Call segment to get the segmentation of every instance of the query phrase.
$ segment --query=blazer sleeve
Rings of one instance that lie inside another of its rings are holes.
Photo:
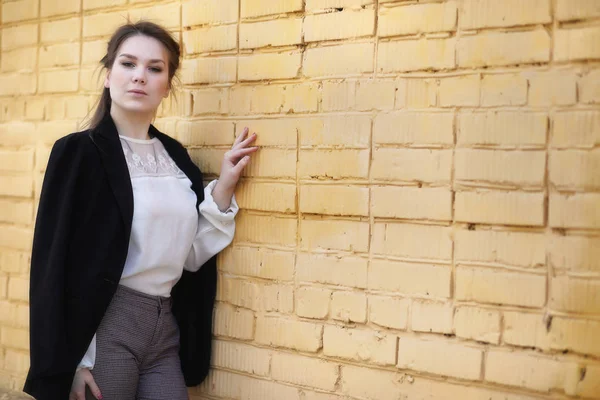
[[[52,148],[44,178],[35,226],[31,260],[30,283],[30,368],[24,390],[38,399],[48,398],[48,391],[58,390],[62,392],[70,386],[73,372],[70,367],[70,360],[65,360],[65,356],[69,353],[66,338],[66,313],[65,294],[66,262],[71,230],[71,219],[74,195],[79,168],[80,153],[72,135],[58,140]]]

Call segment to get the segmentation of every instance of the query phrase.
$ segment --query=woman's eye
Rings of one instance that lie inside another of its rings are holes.
[[[163,71],[162,70],[161,68],[152,67],[149,69],[153,72],[159,73]]]
[[[122,62],[121,64],[124,66],[129,68],[134,66],[134,64],[130,62]]]

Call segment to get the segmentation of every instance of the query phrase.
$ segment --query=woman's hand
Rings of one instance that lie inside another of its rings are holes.
[[[255,133],[247,137],[249,128],[245,128],[241,135],[236,138],[231,150],[225,153],[221,169],[221,173],[216,186],[213,190],[212,194],[215,201],[220,210],[223,211],[229,208],[234,191],[238,181],[244,168],[250,162],[250,154],[256,151],[258,147],[248,147],[258,137]]]
[[[76,373],[74,377],[69,398],[69,400],[85,400],[86,396],[86,385],[90,387],[90,390],[96,399],[102,399],[101,393],[89,369],[87,368],[80,368]]]

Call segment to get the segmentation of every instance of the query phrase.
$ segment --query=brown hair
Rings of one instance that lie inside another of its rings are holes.
[[[147,21],[142,21],[135,23],[128,23],[118,28],[112,36],[108,43],[107,50],[107,54],[101,59],[100,64],[103,69],[110,70],[114,63],[117,56],[117,52],[122,43],[127,39],[133,36],[140,35],[147,36],[155,39],[162,43],[168,52],[168,64],[169,84],[172,91],[172,81],[179,67],[180,61],[180,46],[167,30],[157,24]],[[111,100],[109,88],[103,88],[102,92],[93,115],[85,124],[91,129],[96,128],[99,124],[110,112],[112,100]]]

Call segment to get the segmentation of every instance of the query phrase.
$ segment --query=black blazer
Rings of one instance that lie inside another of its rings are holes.
[[[30,287],[30,369],[23,390],[39,400],[67,400],[76,368],[86,351],[117,288],[127,255],[133,212],[133,194],[129,173],[113,118],[106,117],[96,129],[71,134],[58,140],[53,147],[46,170],[35,227],[31,264]],[[199,385],[206,376],[210,365],[212,318],[216,287],[216,263],[214,257],[195,273],[185,272],[172,291],[173,311],[180,329],[180,358],[187,386]],[[192,182],[192,190],[197,194],[197,206],[203,199],[203,187],[202,174],[181,144],[151,126],[150,134],[160,140],[173,160]]]

